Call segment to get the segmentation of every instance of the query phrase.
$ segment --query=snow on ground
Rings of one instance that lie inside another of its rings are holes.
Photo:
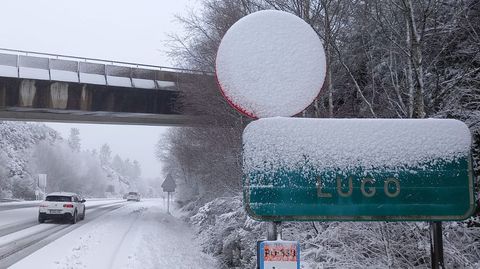
[[[37,206],[40,202],[41,204],[42,200],[36,200],[32,201],[17,201],[1,202],[0,205],[0,210],[7,207],[20,206],[18,207]],[[119,199],[113,198],[114,199],[104,198],[85,198],[86,200],[86,205],[103,204],[119,201],[123,201],[123,199]]]
[[[50,229],[53,227],[58,226],[58,224],[52,223],[43,223],[45,224],[40,224],[23,229],[19,231],[8,234],[4,236],[0,237],[0,247],[3,247],[8,246],[23,238],[36,235],[37,234]]]
[[[213,258],[202,253],[199,247],[193,239],[193,231],[180,220],[171,215],[167,214],[162,200],[147,200],[136,203],[132,202],[119,209],[106,214],[91,222],[85,224],[15,264],[11,268],[19,269],[26,268],[38,268],[38,264],[43,268],[183,268],[187,269],[194,268],[216,268]]]
[[[12,225],[16,223],[22,223],[30,221],[36,221],[38,216],[38,207],[34,206],[36,207],[31,207],[16,209],[1,211],[0,214],[0,231],[3,227]]]
[[[40,203],[41,201],[10,201],[8,202],[4,202],[0,203],[0,210],[7,207],[16,206],[34,206]]]

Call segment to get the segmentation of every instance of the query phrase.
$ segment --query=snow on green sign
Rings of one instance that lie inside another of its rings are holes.
[[[405,120],[383,119],[309,119],[276,117],[257,120],[249,124],[243,133],[244,167],[244,199],[247,212],[255,219],[272,221],[301,220],[453,220],[465,219],[474,211],[473,186],[470,150],[471,138],[468,128],[461,121],[440,119],[413,119]]]

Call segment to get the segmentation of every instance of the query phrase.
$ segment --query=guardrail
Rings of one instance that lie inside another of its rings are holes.
[[[132,63],[117,61],[110,61],[98,59],[27,51],[16,50],[0,48],[0,76],[30,79],[47,80],[113,86],[136,88],[159,89],[174,90],[180,76],[191,74],[209,74],[201,71],[167,67]]]

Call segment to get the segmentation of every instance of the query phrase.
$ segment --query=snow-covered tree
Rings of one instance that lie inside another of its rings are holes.
[[[78,128],[71,128],[70,130],[70,134],[68,139],[68,143],[71,149],[76,152],[80,152],[81,145],[80,142],[80,132]]]
[[[103,144],[100,150],[99,155],[100,160],[103,166],[104,165],[109,165],[111,161],[111,153],[112,153],[109,145],[107,144]]]

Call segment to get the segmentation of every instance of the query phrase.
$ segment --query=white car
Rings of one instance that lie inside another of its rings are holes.
[[[140,195],[136,192],[129,192],[126,197],[127,201],[135,201],[139,202],[140,200]]]
[[[80,198],[78,194],[66,192],[55,192],[47,195],[45,201],[42,202],[39,207],[38,221],[42,223],[46,220],[52,219],[57,220],[63,220],[67,219],[73,224],[79,220],[83,220],[85,217],[85,200]]]

